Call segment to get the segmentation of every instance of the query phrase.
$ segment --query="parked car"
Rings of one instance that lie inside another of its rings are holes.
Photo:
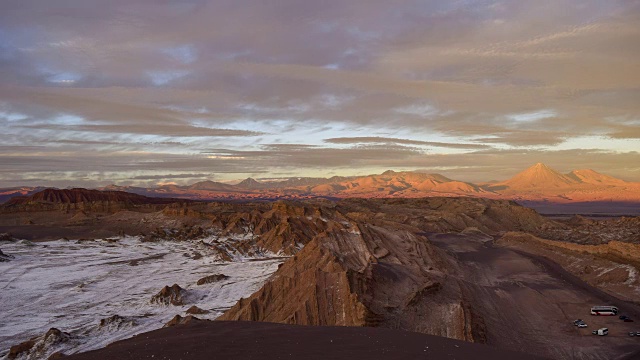
[[[593,330],[592,333],[593,335],[597,335],[602,336],[608,335],[608,328],[601,328],[597,330]]]
[[[583,322],[581,322],[576,325],[580,328],[586,328],[587,326],[587,324]]]
[[[621,320],[625,320],[629,318],[628,316],[624,315],[620,315],[619,318]]]
[[[581,323],[583,323],[583,320],[581,319],[576,319],[576,321],[575,319],[573,323],[576,327],[577,326]]]
[[[636,332],[632,331],[627,334],[632,337],[636,336],[640,336],[640,331]]]

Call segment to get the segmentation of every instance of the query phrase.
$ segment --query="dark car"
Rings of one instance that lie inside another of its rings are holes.
[[[624,315],[620,315],[619,318],[620,320],[624,320],[629,318],[628,316]]]
[[[626,317],[628,318],[623,319],[624,322],[634,322],[634,320],[630,318]]]
[[[573,323],[576,327],[577,326],[581,323],[583,323],[583,320],[581,319],[576,319],[576,321],[575,319]]]

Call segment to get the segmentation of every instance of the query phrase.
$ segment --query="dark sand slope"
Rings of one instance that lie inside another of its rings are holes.
[[[600,304],[613,304],[618,306],[622,312],[636,318],[640,311],[637,305],[625,302],[589,285],[566,271],[555,263],[545,258],[506,248],[494,247],[490,237],[460,235],[456,234],[430,234],[429,239],[438,246],[444,249],[458,260],[458,273],[453,275],[462,288],[466,301],[471,304],[471,311],[477,314],[482,321],[487,344],[500,348],[513,349],[558,359],[631,359],[640,354],[640,341],[628,336],[628,332],[637,328],[637,323],[623,323],[617,317],[599,317],[590,315],[590,306]],[[611,332],[607,337],[592,336],[591,330],[607,326]],[[579,318],[585,320],[589,327],[581,330],[572,325],[572,321]]]
[[[192,322],[186,325],[162,329],[140,335],[133,338],[115,343],[103,349],[70,356],[64,358],[71,360],[120,359],[164,359],[168,360],[189,359],[195,360],[204,359],[258,359],[262,360],[275,359],[343,359],[347,360],[362,359],[372,360],[379,359],[453,359],[530,360],[542,358],[531,355],[495,349],[492,347],[439,337],[404,331],[377,328],[300,326],[257,322],[219,322]]]

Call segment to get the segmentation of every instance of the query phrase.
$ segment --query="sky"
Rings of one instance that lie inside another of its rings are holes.
[[[0,15],[0,186],[74,186],[187,184],[203,180],[227,181],[249,177],[264,178],[303,176],[364,175],[392,169],[425,171],[467,181],[503,180],[540,161],[562,172],[587,168],[631,181],[640,181],[640,0],[541,0],[537,1],[321,0],[180,0],[1,0]]]

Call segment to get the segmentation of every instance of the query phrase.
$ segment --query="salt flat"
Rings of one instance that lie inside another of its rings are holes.
[[[61,240],[42,243],[18,242],[0,244],[1,250],[16,257],[11,261],[0,263],[0,302],[2,309],[0,320],[0,356],[6,355],[9,347],[46,332],[49,328],[54,327],[71,334],[71,341],[58,345],[46,353],[61,350],[68,354],[102,347],[112,342],[161,327],[177,314],[183,315],[190,306],[195,305],[211,312],[197,317],[212,319],[216,317],[242,297],[247,297],[261,287],[264,282],[284,259],[264,259],[258,262],[247,259],[231,262],[219,262],[209,247],[199,241],[171,242],[142,242],[136,237],[125,237],[120,239],[85,241]],[[182,306],[151,304],[150,300],[162,287],[176,283],[188,291],[186,304]],[[220,273],[227,275],[227,279],[215,283],[196,286],[197,280],[205,276]],[[117,314],[126,318],[126,322],[99,327],[100,320]]]

